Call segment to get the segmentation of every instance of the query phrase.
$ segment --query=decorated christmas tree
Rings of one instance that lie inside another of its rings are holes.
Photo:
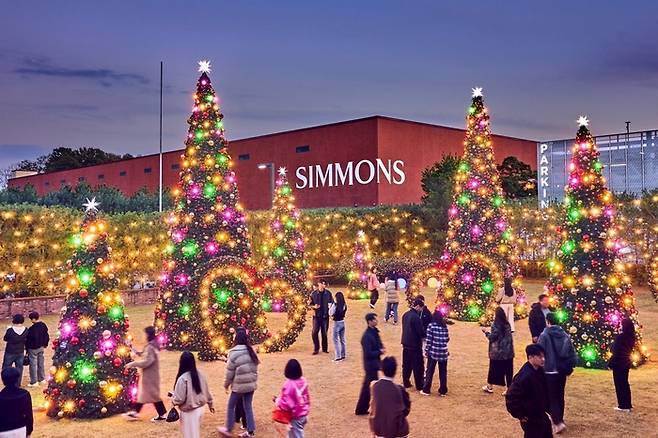
[[[516,250],[513,244],[513,233],[504,211],[505,200],[494,157],[488,111],[484,104],[481,88],[475,88],[467,116],[467,129],[464,154],[455,177],[454,201],[449,210],[449,228],[447,234],[445,251],[441,258],[446,277],[440,281],[440,288],[437,295],[438,303],[451,317],[461,320],[487,322],[496,306],[492,298],[502,285],[505,274],[514,278],[513,283],[520,293]],[[517,316],[526,313],[526,306],[522,295],[516,308]]]
[[[178,187],[173,191],[176,198],[175,210],[168,216],[171,242],[168,248],[171,257],[165,262],[165,270],[161,277],[162,292],[155,310],[155,321],[161,343],[171,349],[188,349],[198,351],[202,360],[219,358],[230,346],[233,330],[239,326],[245,326],[254,341],[263,339],[265,320],[261,313],[259,298],[254,289],[257,284],[256,271],[247,264],[251,254],[244,211],[239,202],[237,182],[224,133],[223,116],[209,77],[210,63],[201,60],[192,114],[188,120],[189,127]]]
[[[654,299],[658,302],[658,242],[654,242],[650,250],[650,258],[647,262],[648,282],[649,288],[653,295]]]
[[[607,189],[605,179],[602,174],[603,167],[599,159],[599,153],[588,127],[588,121],[584,116],[578,119],[579,126],[570,166],[564,201],[565,215],[561,232],[564,239],[559,251],[557,260],[548,261],[551,276],[547,284],[548,291],[553,296],[557,318],[571,336],[579,356],[579,364],[586,367],[605,368],[610,355],[610,347],[621,326],[622,319],[630,317],[638,328],[636,348],[631,358],[636,365],[643,361],[647,351],[642,345],[635,301],[629,278],[624,271],[624,265],[617,256],[622,247],[614,222],[615,213],[612,193]]]
[[[367,281],[368,271],[370,267],[371,257],[367,236],[363,230],[359,230],[357,234],[354,246],[354,254],[353,254],[351,270],[348,274],[348,284],[349,290],[348,297],[352,299],[365,299],[369,298],[367,290]]]
[[[136,394],[136,374],[134,369],[127,369],[123,366],[130,361],[130,348],[126,345],[128,322],[111,259],[111,249],[107,243],[107,225],[97,217],[97,203],[95,198],[85,204],[86,213],[79,233],[72,236],[69,243],[76,249],[73,257],[67,262],[69,270],[68,293],[59,324],[57,339],[53,341],[54,352],[48,387],[45,391],[47,415],[51,417],[100,418],[127,411]]]
[[[304,239],[301,232],[300,219],[300,211],[295,207],[293,191],[289,184],[285,168],[279,168],[274,191],[273,208],[270,214],[269,226],[266,231],[265,242],[260,249],[265,256],[263,270],[265,274],[277,278],[284,279],[300,294],[304,294],[311,288],[307,284],[307,263],[304,256]],[[279,296],[270,296],[263,300],[263,310],[283,311],[286,307],[285,297]]]

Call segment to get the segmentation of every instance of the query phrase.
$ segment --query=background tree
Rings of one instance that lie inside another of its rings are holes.
[[[421,187],[424,193],[421,199],[422,213],[424,222],[432,234],[432,239],[438,243],[437,248],[445,241],[445,233],[448,223],[448,210],[452,202],[454,186],[454,179],[460,163],[460,158],[450,155],[445,155],[441,161],[437,162],[431,167],[424,169],[421,176]]]
[[[372,257],[367,235],[363,230],[359,230],[354,243],[354,252],[351,262],[351,270],[348,275],[348,284],[349,290],[348,297],[354,299],[364,299],[368,298],[367,283],[367,278],[371,264]]]
[[[498,171],[500,176],[502,187],[506,197],[514,199],[536,196],[536,172],[527,164],[519,160],[513,156],[509,156],[504,159],[502,163],[498,167]]]

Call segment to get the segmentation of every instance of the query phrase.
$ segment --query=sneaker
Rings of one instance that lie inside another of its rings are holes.
[[[507,390],[506,390],[504,391],[503,391],[501,395],[504,396],[506,396],[507,392]]]
[[[37,383],[31,383],[26,386],[29,387],[31,388],[34,387],[38,387],[39,385],[38,381]]]
[[[343,358],[336,358],[331,361],[333,362],[339,362],[343,360]]]
[[[492,388],[490,386],[486,385],[482,387],[482,390],[487,393],[492,393],[494,392]]]
[[[439,397],[446,397],[447,395],[448,394],[440,393],[439,392]]]
[[[320,354],[319,353],[319,351],[315,351],[311,354],[316,355]]]
[[[421,390],[420,393],[421,395],[425,396],[429,396],[431,395],[423,390]]]
[[[399,322],[395,321],[394,320],[393,325],[398,325],[398,323]]]
[[[374,309],[375,307],[371,302],[369,305],[371,309]]]
[[[166,421],[166,417],[160,416],[158,414],[158,416],[151,418],[150,422],[157,423]]]
[[[221,426],[217,428],[217,430],[221,436],[228,437],[233,437],[233,435],[226,427],[222,426]]]
[[[245,432],[241,433],[237,436],[239,437],[242,438],[254,437],[255,435],[255,433],[251,433],[247,431]]]
[[[47,385],[48,383],[48,381],[47,380],[43,380],[38,383],[42,385]]]
[[[134,421],[139,420],[139,417],[137,412],[133,411],[131,411],[121,414],[122,417],[126,418],[126,420],[130,421]]]
[[[559,434],[563,432],[567,427],[566,424],[562,423],[560,423],[554,426],[554,432],[555,434]]]
[[[629,413],[633,410],[630,409],[626,409],[617,407],[614,407],[615,412],[616,411]]]

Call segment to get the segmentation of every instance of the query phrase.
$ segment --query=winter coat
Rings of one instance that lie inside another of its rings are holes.
[[[399,292],[396,288],[395,281],[393,280],[388,280],[385,285],[386,298],[386,302],[389,303],[399,303],[400,299],[399,296]]]
[[[449,337],[448,328],[440,326],[437,323],[433,322],[428,326],[426,333],[425,351],[428,358],[441,362],[447,361],[449,356],[448,347]]]
[[[535,369],[530,363],[526,362],[514,377],[511,385],[506,393],[506,406],[508,411],[514,418],[521,419],[525,417],[532,420],[536,420],[545,416],[549,409],[549,396],[547,383],[545,374],[542,368]]]
[[[252,359],[246,345],[238,345],[229,350],[225,377],[224,388],[231,388],[231,392],[242,393],[248,393],[257,390],[257,369],[258,365]]]
[[[370,291],[378,289],[380,285],[377,276],[373,273],[369,273],[367,279],[367,287],[368,291]]]
[[[491,328],[491,332],[486,334],[489,341],[489,356],[490,360],[508,360],[514,357],[513,337],[511,332],[511,328],[509,324],[500,325],[494,324]]]
[[[334,321],[344,321],[345,316],[347,311],[347,306],[345,303],[340,309],[335,303],[333,304],[335,307],[335,311],[333,317],[332,317]]]
[[[577,360],[577,355],[570,336],[560,326],[554,325],[546,327],[540,336],[537,343],[543,347],[545,352],[545,358],[544,371],[549,374],[554,374],[558,372],[558,363],[562,361],[568,361],[572,364],[575,364]]]
[[[366,372],[371,371],[371,372],[380,370],[381,364],[381,357],[383,346],[378,329],[369,327],[365,331],[362,337],[361,342],[363,353],[364,368]]]
[[[126,366],[131,367],[141,368],[141,376],[139,380],[139,389],[137,402],[143,404],[161,402],[160,389],[159,354],[159,347],[156,339],[147,344],[143,352],[137,354],[145,357],[141,360],[131,362]]]
[[[631,356],[635,345],[635,337],[633,333],[622,333],[618,334],[612,345],[612,355],[607,366],[611,369],[628,369],[632,367],[632,360]]]
[[[45,323],[41,321],[37,321],[28,328],[28,332],[27,336],[26,347],[28,349],[37,349],[42,347],[46,348],[47,346],[48,348],[49,340],[48,328]]]
[[[432,313],[428,308],[427,306],[423,306],[420,313],[420,317],[424,331],[425,333],[429,325],[432,321]]]
[[[4,341],[7,342],[5,350],[5,354],[20,354],[24,353],[28,334],[28,331],[26,327],[22,327],[10,326],[7,330],[4,337]]]
[[[277,408],[284,411],[291,412],[293,420],[294,419],[307,416],[310,410],[310,398],[308,389],[308,385],[305,378],[303,377],[296,380],[287,379],[282,387],[280,396],[275,401]]]
[[[422,349],[422,342],[426,332],[423,326],[419,313],[415,309],[410,309],[402,316],[402,330],[401,343],[403,348],[412,349]]]
[[[505,293],[505,288],[503,287],[499,289],[496,299],[497,304],[516,304],[517,295],[515,290],[514,292],[513,290],[513,295],[508,297]]]
[[[531,310],[529,314],[528,323],[532,338],[538,338],[541,334],[546,326],[546,319],[541,306],[538,302],[531,305]]]
[[[314,291],[311,295],[311,301],[313,305],[320,305],[320,307],[316,309],[314,307],[314,317],[322,319],[329,319],[329,309],[330,303],[334,303],[333,297],[331,293],[327,288],[323,291]]]
[[[179,407],[181,411],[188,412],[207,404],[212,407],[213,403],[213,398],[208,386],[205,376],[199,371],[197,371],[201,392],[197,393],[194,388],[192,382],[192,378],[190,372],[186,372],[179,377],[176,382],[172,398],[172,404]]]
[[[370,414],[369,418],[370,428],[374,435],[378,437],[391,438],[404,437],[409,435],[409,425],[407,419],[410,409],[410,399],[406,390],[401,386],[386,378],[383,378],[371,384]]]
[[[27,436],[32,435],[33,429],[33,418],[32,401],[30,393],[26,390],[18,387],[4,387],[0,392],[0,433],[25,427]]]

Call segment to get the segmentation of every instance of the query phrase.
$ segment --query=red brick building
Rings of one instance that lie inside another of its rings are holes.
[[[290,181],[296,188],[296,199],[300,208],[387,205],[418,203],[422,195],[420,180],[422,171],[448,154],[460,156],[463,152],[464,130],[380,116],[365,118],[229,141],[229,151],[234,161],[242,204],[249,210],[269,208],[271,201],[271,172],[281,167],[287,167]],[[105,184],[116,187],[126,194],[131,194],[143,187],[153,190],[158,189],[158,154],[89,167],[15,178],[9,181],[9,187],[21,187],[31,183],[40,196],[68,184],[72,186],[84,181],[93,186]],[[493,135],[493,142],[496,159],[499,163],[506,157],[514,156],[536,169],[536,142],[522,139]],[[164,153],[163,158],[163,182],[166,187],[174,186],[178,181],[181,150]]]

